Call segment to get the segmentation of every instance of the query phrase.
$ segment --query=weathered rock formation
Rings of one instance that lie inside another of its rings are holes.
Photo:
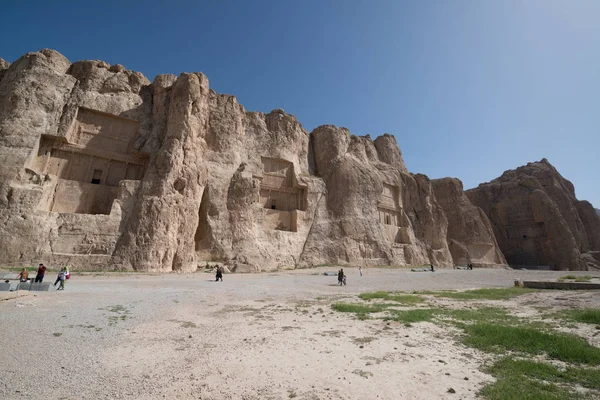
[[[77,268],[131,269],[156,271],[193,270],[208,261],[221,261],[237,272],[306,267],[331,263],[353,265],[461,264],[502,265],[506,263],[494,239],[492,225],[483,212],[466,200],[460,181],[449,179],[431,181],[425,175],[408,173],[395,137],[386,134],[375,139],[350,135],[347,129],[323,125],[309,134],[295,118],[279,109],[267,114],[246,111],[233,96],[217,94],[209,88],[208,79],[200,73],[184,73],[179,76],[158,75],[151,84],[142,74],[100,61],[80,61],[72,64],[56,50],[28,53],[12,64],[0,60],[0,264],[67,263]],[[580,204],[578,214],[588,211]]]
[[[516,169],[507,171],[500,177],[466,192],[472,203],[480,207],[490,219],[499,245],[509,264],[514,265],[546,265],[554,269],[573,270],[586,270],[592,268],[600,268],[600,219],[589,202],[576,200],[573,184],[562,177],[558,172],[545,158],[544,159]]]
[[[432,181],[437,202],[441,205],[448,220],[448,245],[455,264],[462,265],[471,263],[475,265],[498,264],[506,264],[506,260],[499,248],[494,235],[491,224],[482,209],[473,205],[464,192],[462,182],[455,178],[445,178]]]
[[[600,209],[595,208],[597,209],[595,209],[597,215],[599,215],[600,217]]]

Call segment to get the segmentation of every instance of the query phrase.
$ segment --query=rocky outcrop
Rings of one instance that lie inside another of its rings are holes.
[[[491,235],[487,217],[467,202],[458,183],[433,182],[424,175],[408,173],[395,137],[387,134],[375,138],[355,136],[343,128],[323,125],[309,134],[293,116],[278,108],[267,114],[246,111],[233,96],[212,92],[207,78],[200,73],[158,75],[151,84],[142,74],[98,60],[71,62],[57,52],[48,49],[26,54],[12,64],[0,62],[0,249],[0,262],[6,264],[67,263],[77,268],[130,269],[156,271],[191,271],[211,260],[225,263],[230,270],[241,272],[307,267],[324,264],[367,265],[433,264],[440,267],[469,262],[482,266],[505,263]]]
[[[446,241],[447,219],[435,199],[430,180],[424,175],[412,175],[407,172],[394,137],[390,135],[381,136],[375,142],[369,137],[351,136],[347,129],[328,125],[317,128],[311,134],[316,173],[323,180],[327,191],[319,197],[314,221],[302,253],[301,262],[309,265],[316,264],[321,260],[336,263],[379,265],[433,264],[438,265],[453,265]]]
[[[600,216],[600,209],[595,208],[596,214]]]
[[[506,264],[504,257],[498,246],[491,224],[482,209],[473,205],[464,192],[462,182],[455,178],[445,178],[432,181],[437,202],[441,205],[448,220],[448,228],[447,235],[448,245],[455,265],[473,264],[479,266]]]
[[[589,202],[576,200],[573,184],[561,176],[548,160],[544,159],[516,169],[507,171],[500,177],[466,192],[472,203],[482,208],[491,221],[499,246],[510,265],[546,265],[554,269],[573,270],[584,270],[600,267],[597,256],[600,249],[600,219]]]
[[[10,63],[1,58],[0,59],[0,81],[1,81],[6,71],[10,65]]]

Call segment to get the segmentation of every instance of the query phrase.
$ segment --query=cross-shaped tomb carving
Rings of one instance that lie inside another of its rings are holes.
[[[42,136],[37,155],[30,166],[37,172],[56,176],[58,179],[52,195],[40,203],[40,208],[47,211],[67,213],[100,214],[109,214],[114,200],[117,195],[119,182],[123,180],[141,180],[146,166],[148,155],[136,152],[132,150],[139,126],[139,122],[117,116],[83,108],[80,108],[66,138],[54,136]]]
[[[378,202],[377,207],[379,222],[384,225],[386,233],[390,241],[402,244],[406,244],[411,242],[407,224],[405,220],[406,218],[403,212],[402,203],[399,186],[383,183],[383,190]]]
[[[298,227],[298,214],[306,210],[307,195],[306,186],[299,183],[295,175],[294,166],[291,162],[285,160],[265,157],[262,157],[263,172],[260,185],[260,202],[261,206],[269,211],[265,212],[263,222],[263,226],[268,229],[297,232]]]

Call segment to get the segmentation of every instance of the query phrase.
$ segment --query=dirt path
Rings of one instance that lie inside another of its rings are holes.
[[[564,272],[537,272],[494,270],[457,271],[444,270],[433,273],[412,273],[405,270],[369,269],[361,279],[356,270],[346,270],[349,286],[337,287],[336,278],[321,275],[333,268],[254,275],[225,275],[223,283],[215,283],[211,274],[73,276],[64,292],[41,293],[0,302],[0,366],[0,397],[4,399],[30,398],[96,399],[130,398],[277,399],[473,399],[480,387],[493,379],[479,370],[487,355],[457,343],[453,330],[423,321],[408,327],[400,323],[380,320],[360,321],[348,314],[334,312],[330,305],[341,298],[354,298],[361,292],[380,290],[429,290],[511,286],[514,279],[548,279],[563,276]],[[555,292],[529,294],[529,300],[505,302],[517,311],[525,312],[538,303],[548,307],[561,307],[561,302],[581,303],[599,300],[597,296],[582,300],[578,294],[566,300]]]

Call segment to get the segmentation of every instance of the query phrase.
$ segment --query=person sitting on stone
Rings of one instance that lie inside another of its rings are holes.
[[[28,277],[28,272],[26,268],[23,268],[21,272],[19,273],[18,278],[20,281],[21,282],[27,282],[29,278]]]

